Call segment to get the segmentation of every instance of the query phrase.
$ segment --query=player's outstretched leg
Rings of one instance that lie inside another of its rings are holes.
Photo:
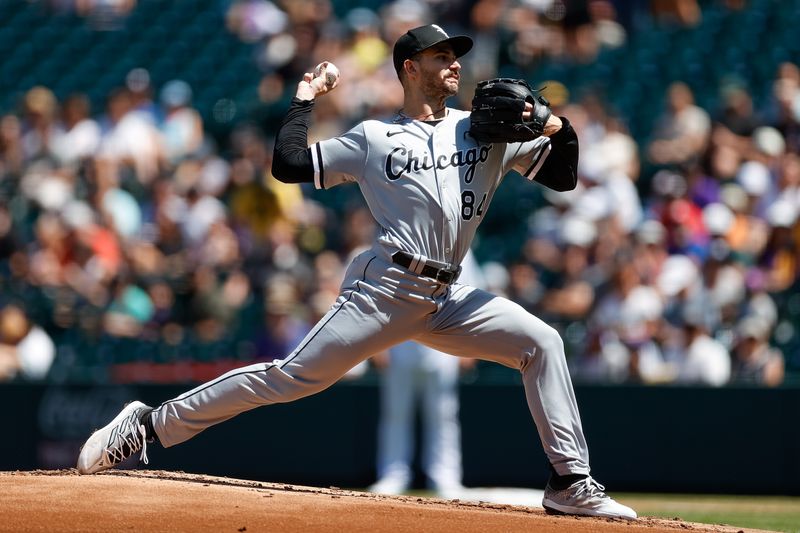
[[[545,489],[542,504],[546,511],[553,513],[605,517],[618,517],[630,519],[638,518],[636,512],[632,509],[615,501],[604,492],[605,488],[590,476],[579,476],[580,479],[562,487],[552,477]]]
[[[384,350],[408,338],[427,317],[433,304],[412,308],[402,299],[390,300],[373,296],[382,294],[375,287],[385,274],[386,267],[378,262],[374,253],[365,252],[353,260],[336,303],[292,353],[284,359],[257,363],[232,370],[177,397],[163,403],[154,410],[139,402],[128,405],[111,423],[93,434],[82,448],[77,467],[83,473],[92,473],[111,468],[140,450],[146,463],[146,444],[153,438],[166,448],[186,441],[206,429],[257,407],[288,402],[320,392],[334,383],[350,369],[371,354]],[[392,316],[392,328],[386,328],[387,316]],[[432,293],[427,286],[420,295]]]
[[[590,477],[589,454],[567,366],[563,342],[557,331],[510,300],[473,288],[456,286],[438,314],[429,334],[418,338],[423,342],[439,350],[464,356],[490,360],[521,371],[528,404],[553,473],[544,494],[543,505],[548,511],[579,515],[636,518],[636,512],[616,502],[605,494],[603,487]]]
[[[93,433],[82,447],[79,456],[77,465],[78,471],[82,474],[89,474],[99,472],[113,467],[141,450],[141,458],[144,463],[148,463],[146,452],[147,443],[154,440],[152,427],[146,419],[152,410],[148,405],[135,401],[126,405],[120,413],[109,424]]]

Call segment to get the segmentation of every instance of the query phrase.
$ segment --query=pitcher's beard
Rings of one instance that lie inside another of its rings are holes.
[[[443,103],[448,97],[455,96],[458,92],[458,86],[447,82],[449,78],[440,80],[440,79],[433,77],[428,77],[423,84],[423,95],[424,93],[430,102],[439,102]]]

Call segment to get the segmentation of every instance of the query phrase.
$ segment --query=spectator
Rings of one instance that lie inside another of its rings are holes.
[[[167,343],[182,334],[177,333],[183,329],[179,323],[179,307],[177,304],[175,292],[169,284],[156,278],[157,281],[150,283],[147,287],[147,293],[149,298],[153,305],[153,311],[149,321],[145,326],[149,331],[147,337],[153,339],[164,338]]]
[[[701,315],[705,318],[705,331],[714,331],[719,322],[719,310],[714,305],[700,276],[700,272],[695,261],[687,255],[671,255],[664,261],[662,269],[656,281],[656,287],[665,302],[663,311],[664,323],[662,327],[660,343],[664,351],[666,360],[676,360],[681,359],[687,345],[685,334],[686,316],[695,317]]]
[[[42,159],[52,158],[54,146],[63,132],[57,120],[58,103],[52,91],[44,86],[36,86],[26,92],[23,103],[23,126],[21,139],[24,158],[28,161]]]
[[[768,122],[773,126],[778,129],[787,141],[787,145],[792,152],[797,153],[800,149],[800,68],[793,63],[785,62],[779,65],[772,88],[772,100],[770,105]]]
[[[649,219],[644,221],[637,227],[633,236],[633,265],[644,285],[654,286],[658,275],[662,268],[664,262],[669,255],[666,246],[666,231],[662,223],[656,220]]]
[[[660,345],[660,332],[662,324],[663,305],[656,290],[651,287],[640,285],[633,289],[627,296],[623,302],[616,328],[621,342],[628,352],[627,382],[650,384],[670,382],[674,379],[674,368],[666,361]]]
[[[299,185],[291,185],[281,186],[268,172],[271,162],[271,155],[266,148],[272,144],[253,127],[240,127],[233,132],[231,142],[235,154],[230,166],[230,183],[227,195],[231,213],[231,222],[236,231],[243,235],[244,240],[249,241],[256,247],[268,238],[272,224],[281,219],[287,222],[299,221],[309,209],[305,205],[302,191]]]
[[[109,95],[106,114],[101,123],[103,131],[101,142],[98,152],[99,157],[107,159],[115,166],[131,166],[137,179],[143,184],[149,184],[155,179],[164,161],[164,149],[157,129],[142,114],[135,111],[130,93],[127,88],[118,88]]]
[[[753,385],[776,386],[780,385],[784,378],[784,361],[783,354],[778,350],[770,346],[768,341],[771,331],[769,324],[764,318],[756,316],[744,316],[736,327],[737,343],[734,349],[734,358],[732,370],[732,383]]]
[[[591,179],[596,182],[603,182],[608,175],[621,175],[633,181],[638,180],[640,167],[638,152],[638,147],[620,119],[616,117],[605,116],[601,127],[596,130],[598,137],[585,143],[579,165],[582,175]]]
[[[702,257],[707,244],[708,236],[703,220],[702,209],[688,197],[689,190],[686,178],[683,174],[667,170],[661,170],[653,178],[653,187],[657,199],[651,203],[650,209],[664,227],[666,231],[666,242],[667,250],[672,254],[689,254]]]
[[[198,152],[203,142],[203,125],[202,120],[198,112],[190,106],[192,95],[191,87],[185,82],[181,80],[171,80],[160,91],[160,102],[163,109],[163,119],[160,125],[160,129],[166,158],[173,165]]]
[[[674,378],[674,370],[665,360],[659,343],[663,309],[661,299],[652,287],[639,285],[630,288],[622,300],[616,300],[617,295],[605,299],[593,318],[594,329],[590,330],[588,347],[572,361],[576,379],[591,382],[602,382],[620,383],[625,382],[649,384],[669,382]],[[630,275],[634,272],[624,268],[619,272],[626,272]],[[624,281],[622,276],[617,282]],[[634,281],[629,277],[628,282]]]
[[[128,72],[125,78],[125,86],[129,92],[131,98],[131,102],[134,112],[140,113],[146,120],[152,124],[158,124],[160,116],[160,111],[153,99],[153,89],[151,77],[149,71],[143,68],[137,67]]]
[[[186,244],[194,249],[202,246],[212,226],[218,223],[224,223],[226,216],[226,206],[217,198],[208,194],[203,194],[197,187],[191,186],[186,194],[186,211],[180,222],[182,233]]]
[[[259,329],[255,339],[256,357],[260,360],[271,361],[282,354],[291,351],[311,329],[313,322],[309,323],[309,318],[303,316],[303,310],[298,293],[297,282],[291,275],[281,274],[272,277],[267,286],[264,303],[264,327]],[[325,310],[330,307],[326,305]]]
[[[145,325],[153,318],[155,311],[152,301],[146,291],[136,284],[129,281],[123,277],[115,280],[112,288],[113,294],[109,307],[104,316],[104,328],[107,333],[115,337],[136,337],[140,335]]]
[[[540,309],[553,320],[560,322],[580,319],[587,314],[594,302],[594,288],[588,278],[589,268],[591,261],[590,253],[592,245],[597,237],[594,225],[585,219],[572,215],[567,215],[561,223],[561,236],[563,264],[560,274],[545,294],[539,304]]]
[[[39,326],[30,322],[23,309],[15,305],[5,305],[0,312],[0,381],[5,381],[13,379],[18,376],[27,380],[44,380],[53,362],[56,350],[54,342],[46,332]]]
[[[648,147],[648,154],[651,162],[660,165],[676,165],[684,167],[689,167],[698,162],[707,145],[711,124],[709,116],[707,112],[695,104],[693,94],[688,85],[682,82],[675,82],[669,86],[667,93],[667,108],[657,124],[653,135],[654,139]]]
[[[709,336],[709,330],[712,326],[703,305],[691,305],[684,308],[683,319],[684,349],[678,365],[676,382],[681,384],[700,385],[719,387],[728,383],[731,373],[731,357],[726,348],[718,341]]]
[[[9,176],[20,175],[23,170],[24,156],[22,138],[22,125],[20,120],[17,116],[9,114],[0,117],[0,177],[4,178]]]
[[[769,168],[764,163],[754,160],[742,163],[737,172],[736,177],[736,182],[747,195],[746,211],[750,214],[763,220],[765,206],[775,195],[775,191],[773,187],[773,177]]]
[[[540,282],[539,276],[534,267],[528,263],[523,261],[519,261],[512,264],[508,269],[508,296],[513,300],[529,310],[535,309],[544,294],[544,289]]]
[[[616,255],[611,274],[607,282],[598,289],[597,301],[589,321],[592,328],[596,329],[598,333],[605,330],[616,330],[621,326],[623,305],[630,294],[642,284],[642,279],[639,271],[629,252],[625,250],[620,252]]]
[[[83,94],[73,94],[63,102],[62,119],[64,134],[58,137],[54,143],[53,150],[60,163],[67,166],[75,166],[81,161],[94,155],[99,145],[101,136],[100,128],[96,121],[91,118],[90,100]]]
[[[245,304],[250,294],[250,281],[244,273],[238,270],[234,270],[222,275],[206,264],[202,264],[195,272],[193,278],[194,293],[191,306],[195,332],[202,342],[214,342],[229,336],[235,329],[239,316],[239,312]]]
[[[734,81],[730,81],[722,87],[720,98],[722,105],[715,118],[711,140],[712,147],[725,147],[741,154],[747,153],[750,148],[751,138],[755,130],[762,125],[762,121],[755,113],[751,94],[742,84]]]
[[[796,206],[800,206],[800,154],[796,153],[788,153],[781,159],[780,166],[777,170],[777,174],[776,197],[772,199],[773,203],[784,200]]]
[[[753,131],[751,151],[747,154],[749,159],[761,162],[771,169],[776,168],[779,164],[780,160],[786,152],[787,147],[785,138],[779,130],[770,126],[762,126]]]
[[[747,194],[741,186],[730,182],[720,189],[720,197],[723,204],[728,207],[733,214],[733,221],[725,236],[728,244],[738,260],[743,263],[749,265],[754,263],[765,245],[768,234],[768,228],[763,219],[756,216],[751,211],[756,205],[752,197]]]
[[[775,292],[786,290],[794,283],[800,272],[800,265],[798,265],[798,243],[795,233],[796,223],[798,216],[798,208],[796,204],[785,200],[779,200],[770,206],[767,215],[767,219],[770,227],[768,239],[758,260],[758,265],[766,275],[766,282],[768,290]]]

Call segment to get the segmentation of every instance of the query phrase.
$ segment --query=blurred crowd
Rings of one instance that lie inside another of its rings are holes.
[[[745,86],[732,81],[721,86],[719,108],[706,110],[696,105],[690,85],[679,80],[668,87],[663,111],[647,143],[638,143],[626,133],[624,125],[591,98],[579,103],[567,102],[556,111],[570,117],[581,139],[580,186],[570,193],[544,193],[550,204],[536,211],[531,219],[531,236],[515,269],[522,270],[520,288],[532,311],[562,326],[575,355],[571,361],[575,379],[600,382],[680,383],[719,386],[732,382],[775,386],[784,381],[787,356],[774,345],[796,336],[797,314],[793,307],[797,281],[800,193],[800,71],[795,64],[783,63],[775,74],[769,107],[756,110]],[[651,173],[648,185],[642,188],[643,168]]]
[[[0,379],[82,379],[166,381],[207,378],[197,364],[230,364],[281,357],[292,349],[334,301],[349,256],[372,240],[376,225],[355,191],[318,193],[306,186],[280,184],[269,174],[276,120],[240,122],[223,142],[209,137],[202,113],[193,106],[193,87],[178,79],[155,86],[145,66],[131,70],[100,108],[82,94],[57,95],[46,86],[31,87],[15,108],[0,112]],[[746,85],[730,79],[721,86],[717,108],[698,107],[688,79],[665,87],[663,113],[647,139],[632,139],[624,120],[595,97],[572,94],[569,87],[552,80],[544,90],[557,114],[569,117],[581,140],[580,186],[569,194],[545,190],[529,214],[524,240],[510,261],[482,260],[489,290],[509,297],[562,332],[576,382],[780,385],[787,369],[800,368],[800,354],[782,352],[800,333],[800,301],[791,296],[797,282],[800,194],[800,69],[787,61],[775,72],[768,105],[757,107]],[[336,14],[330,0],[239,0],[222,5],[229,34],[255,45],[254,68],[263,73],[257,91],[262,105],[282,110],[303,73],[324,59],[334,62],[343,74],[342,87],[317,103],[309,140],[336,136],[361,119],[393,115],[402,104],[402,92],[389,58],[392,42],[408,29],[431,21],[474,37],[475,48],[463,61],[462,93],[449,105],[467,109],[476,80],[495,76],[504,65],[531,66],[542,58],[589,64],[601,49],[623,46],[643,16],[691,28],[703,14],[696,1],[635,2],[543,0],[397,0]],[[746,9],[746,2],[728,1],[726,9]],[[122,2],[125,9],[136,10],[136,2]]]

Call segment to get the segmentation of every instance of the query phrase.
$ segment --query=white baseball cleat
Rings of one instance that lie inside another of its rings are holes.
[[[406,476],[392,474],[388,474],[366,489],[368,492],[391,495],[400,495],[406,492],[409,488],[409,482]]]
[[[148,461],[146,453],[147,440],[145,427],[140,419],[143,415],[152,409],[141,402],[136,401],[126,405],[123,409],[109,424],[93,433],[82,447],[78,458],[77,469],[82,474],[89,474],[98,472],[111,468],[141,450],[141,459],[146,465]]]
[[[542,505],[548,511],[565,514],[633,519],[637,519],[637,514],[634,510],[615,501],[604,492],[605,488],[591,477],[588,476],[562,490],[555,490],[548,485],[545,489]]]

